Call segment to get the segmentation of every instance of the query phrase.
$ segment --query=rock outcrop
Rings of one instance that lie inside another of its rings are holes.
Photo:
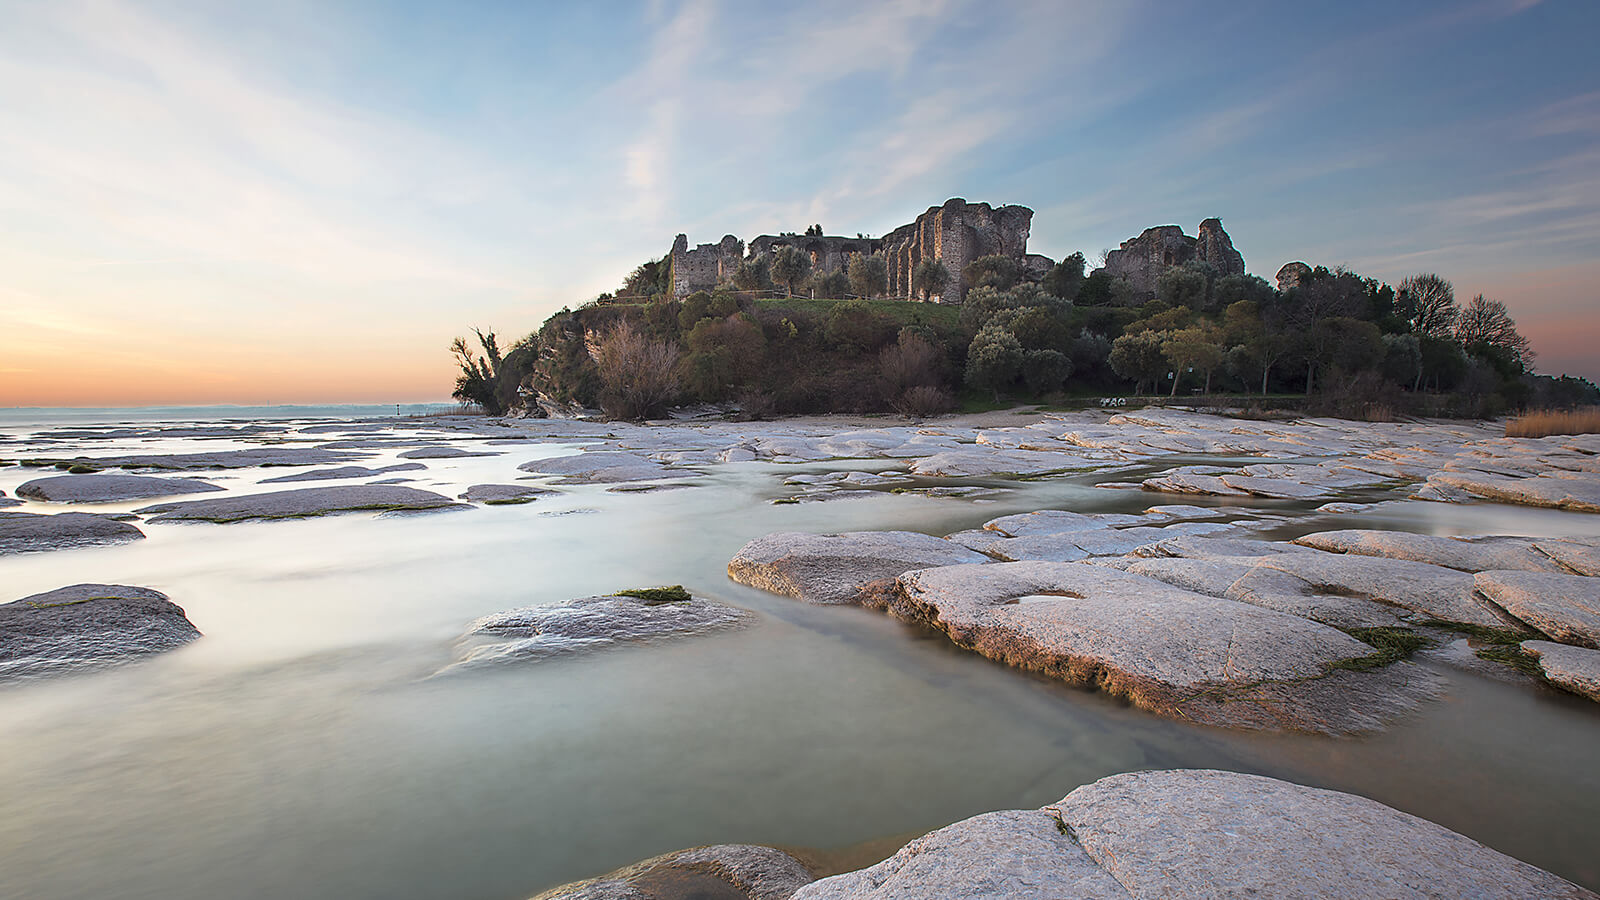
[[[459,666],[537,659],[576,651],[600,649],[622,642],[669,636],[701,633],[742,624],[751,614],[737,608],[699,599],[677,600],[663,602],[627,596],[609,595],[577,599],[555,604],[511,610],[479,619],[469,627],[467,638],[492,640],[469,648]]]
[[[1115,775],[1076,789],[1056,804],[1040,809],[988,813],[959,822],[911,842],[891,858],[871,868],[815,881],[794,893],[795,900],[931,900],[977,897],[1104,900],[1189,900],[1256,897],[1295,900],[1334,897],[1346,900],[1427,900],[1444,897],[1471,897],[1477,900],[1595,900],[1596,894],[1438,825],[1365,798],[1254,775],[1208,770],[1166,770]]]
[[[1208,218],[1198,228],[1199,237],[1189,237],[1176,224],[1148,228],[1137,237],[1124,241],[1119,248],[1108,253],[1102,271],[1112,276],[1123,278],[1128,282],[1137,298],[1146,298],[1155,296],[1159,276],[1169,268],[1202,261],[1215,269],[1219,275],[1244,274],[1245,268],[1243,257],[1233,246],[1219,218]]]
[[[989,561],[985,556],[947,540],[916,532],[860,532],[840,534],[774,533],[745,544],[728,563],[728,574],[733,580],[774,593],[816,603],[827,604],[861,602],[864,593],[883,588],[901,574],[916,569]]]
[[[1475,581],[1477,592],[1521,621],[1559,642],[1600,649],[1600,578],[1574,575],[1510,571],[1479,572]]]
[[[0,605],[0,679],[51,674],[82,668],[103,666],[178,647],[201,636],[179,607],[158,591],[125,585],[77,584]]]
[[[814,880],[804,865],[788,854],[771,847],[733,844],[707,846],[666,854],[625,868],[602,877],[559,887],[538,895],[534,900],[664,900],[668,898],[705,898],[709,900],[788,900],[798,889]]]
[[[1536,658],[1544,677],[1552,684],[1600,703],[1600,650],[1577,647],[1546,641],[1525,641],[1520,644],[1522,650]]]
[[[137,513],[152,516],[151,522],[182,521],[201,521],[228,523],[253,519],[286,519],[356,511],[412,511],[438,509],[456,505],[448,498],[432,492],[394,485],[355,485],[309,488],[232,496],[213,499],[166,503],[140,508]]]
[[[223,488],[205,481],[196,479],[107,474],[81,474],[53,476],[30,480],[17,488],[18,496],[41,501],[94,503],[219,491]]]
[[[48,515],[17,512],[0,512],[0,554],[45,551],[98,545],[117,544],[145,538],[143,532],[135,526],[108,516],[77,512],[67,512]]]
[[[1297,288],[1312,275],[1313,269],[1304,262],[1295,261],[1287,263],[1280,268],[1276,274],[1276,285],[1279,292],[1284,293]]]

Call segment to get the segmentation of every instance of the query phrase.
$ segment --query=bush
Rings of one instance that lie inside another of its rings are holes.
[[[1024,380],[1033,394],[1040,395],[1061,389],[1066,379],[1071,375],[1073,368],[1072,362],[1064,353],[1051,349],[1026,351],[1022,364],[1022,372]]]
[[[627,321],[621,321],[598,342],[595,355],[601,384],[600,400],[602,410],[612,418],[634,420],[655,417],[666,410],[678,392],[677,368],[679,352],[675,345],[648,338]]]
[[[938,387],[927,385],[921,385],[908,389],[894,404],[895,410],[903,415],[913,417],[926,417],[946,412],[954,408],[954,397],[947,391]]]

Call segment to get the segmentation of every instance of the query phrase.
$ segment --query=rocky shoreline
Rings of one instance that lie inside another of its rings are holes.
[[[408,514],[546,502],[566,491],[692,489],[723,467],[747,463],[827,464],[829,471],[771,478],[774,504],[909,496],[977,506],[1013,495],[1021,479],[1094,478],[1099,488],[1189,497],[1118,514],[1024,508],[960,531],[777,532],[749,541],[727,564],[731,580],[810,604],[865,606],[932,630],[959,648],[1199,726],[1346,736],[1381,731],[1437,699],[1445,688],[1440,666],[1488,669],[1533,691],[1558,690],[1600,702],[1600,536],[1536,534],[1421,534],[1378,528],[1329,527],[1412,503],[1509,504],[1582,514],[1600,512],[1600,435],[1510,440],[1477,423],[1366,424],[1323,419],[1261,422],[1175,408],[1119,413],[1000,415],[909,424],[826,421],[655,424],[477,420],[226,427],[183,438],[266,444],[220,451],[46,455],[52,444],[161,438],[163,429],[37,434],[0,449],[27,467],[72,470],[10,486],[21,509],[0,512],[0,555],[138,542],[156,528],[219,527],[338,514]],[[541,896],[626,898],[1039,896],[1132,897],[1273,896],[1407,896],[1596,896],[1454,833],[1365,799],[1231,772],[1180,771],[1124,774],[1078,788],[1050,808],[993,812],[935,831],[870,869],[819,880],[780,851],[739,844],[683,851]],[[201,637],[179,608],[153,589],[78,584],[0,606],[10,630],[0,648],[0,678],[69,672],[169,651]],[[545,602],[467,623],[452,672],[742,627],[757,614],[705,598],[644,599],[624,593]],[[489,480],[433,491],[393,483],[439,476],[434,467],[470,459],[505,463]],[[210,496],[123,508],[116,503],[195,493]],[[278,483],[327,480],[360,483],[284,489]],[[248,477],[267,466],[293,469],[280,477]]]

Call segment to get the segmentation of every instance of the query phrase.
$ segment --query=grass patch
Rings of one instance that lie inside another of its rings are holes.
[[[778,498],[771,501],[773,505],[788,505],[799,504],[801,501],[796,497],[786,497],[782,498]]]
[[[1541,636],[1508,628],[1501,628],[1440,620],[1431,620],[1423,623],[1426,626],[1459,633],[1484,643],[1504,645],[1509,644],[1520,644],[1521,641],[1540,638]]]
[[[1482,659],[1508,666],[1520,672],[1543,679],[1543,670],[1534,656],[1523,651],[1520,646],[1523,640],[1542,639],[1542,635],[1511,629],[1435,620],[1425,624],[1462,634],[1487,646],[1473,647],[1474,654]]]
[[[1548,410],[1536,411],[1512,420],[1507,424],[1505,433],[1507,437],[1537,438],[1554,435],[1568,435],[1600,433],[1600,407],[1590,407],[1585,409],[1565,411]]]
[[[1327,664],[1329,670],[1369,671],[1408,658],[1418,650],[1433,643],[1430,639],[1405,628],[1386,626],[1365,628],[1353,628],[1345,631],[1353,637],[1375,648],[1375,652],[1363,656],[1344,659]]]
[[[24,459],[19,462],[21,466],[33,468],[43,468],[55,465],[55,461],[44,459]]]
[[[1543,678],[1543,671],[1535,656],[1525,652],[1516,644],[1494,644],[1489,646],[1477,648],[1473,651],[1481,659],[1502,664],[1534,677]]]
[[[643,600],[652,605],[676,602],[689,602],[693,597],[680,584],[671,586],[622,590],[615,592],[614,596],[620,596]]]

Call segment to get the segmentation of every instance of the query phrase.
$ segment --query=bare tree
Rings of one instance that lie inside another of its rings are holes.
[[[1452,283],[1436,274],[1424,273],[1406,278],[1399,285],[1399,309],[1407,319],[1414,333],[1435,337],[1448,337],[1458,314]]]
[[[1470,348],[1479,343],[1509,352],[1525,370],[1530,367],[1535,355],[1527,338],[1519,333],[1503,302],[1489,299],[1479,293],[1460,311],[1455,323],[1455,337],[1465,347]]]
[[[678,392],[677,364],[680,350],[671,343],[650,339],[627,321],[622,321],[601,338],[594,351],[601,382],[601,407],[610,417],[621,419],[644,419],[663,412]]]

